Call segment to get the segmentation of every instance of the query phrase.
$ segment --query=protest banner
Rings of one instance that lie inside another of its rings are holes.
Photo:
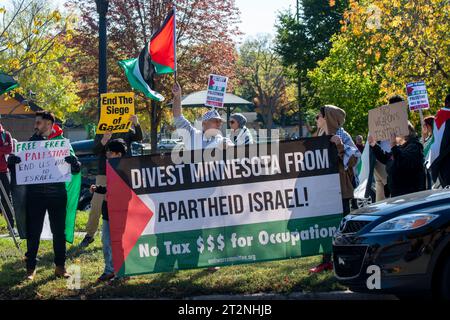
[[[111,93],[101,94],[100,100],[101,104],[101,110],[100,119],[98,124],[96,134],[102,134],[108,131],[115,133],[128,132],[131,126],[130,117],[131,115],[135,114],[134,97],[134,92],[126,92],[124,93]]]
[[[342,204],[336,146],[330,142],[329,136],[280,142],[278,151],[250,152],[255,145],[240,146],[233,149],[238,155],[213,161],[197,154],[202,150],[191,151],[194,161],[174,162],[173,156],[155,155],[107,160],[107,198],[110,226],[114,268],[121,275],[132,275],[194,268],[247,263],[314,255],[324,252],[331,252],[331,240],[342,218]]]
[[[217,107],[224,108],[224,101],[227,87],[228,77],[218,75],[210,74],[209,76],[207,96],[205,105],[212,107]]]
[[[428,96],[426,86],[423,81],[408,83],[406,87],[407,91],[408,101],[410,111],[422,110],[430,108]]]
[[[51,183],[66,182],[71,180],[71,166],[65,161],[65,157],[70,156],[70,141],[67,139],[61,139],[59,140],[49,140],[37,141],[19,142],[14,145],[14,154],[21,158],[21,162],[16,165],[16,179],[17,185],[42,184]]]
[[[391,134],[394,133],[398,136],[403,136],[408,135],[408,115],[406,102],[398,102],[400,103],[390,104],[374,109],[369,110],[368,123],[369,121],[369,133],[376,138],[377,142],[391,139]]]

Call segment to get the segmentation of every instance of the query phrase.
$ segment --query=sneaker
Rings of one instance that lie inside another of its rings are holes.
[[[79,245],[78,247],[81,248],[85,248],[89,246],[93,241],[94,243],[94,238],[87,235],[85,237]]]
[[[113,273],[108,273],[110,274],[104,273],[97,279],[97,282],[106,282],[111,280],[115,278],[115,274]]]
[[[65,268],[61,266],[57,266],[55,267],[55,271],[54,273],[57,278],[70,278],[70,274],[68,273],[67,272]]]
[[[26,280],[31,281],[33,281],[35,277],[36,273],[36,270],[34,269],[27,269],[26,276]]]
[[[324,262],[326,263],[322,263],[315,267],[310,269],[309,272],[312,273],[320,273],[324,271],[333,270],[333,266],[332,262]]]
[[[217,271],[220,270],[220,267],[210,267],[206,269],[208,272],[212,272],[212,273]]]

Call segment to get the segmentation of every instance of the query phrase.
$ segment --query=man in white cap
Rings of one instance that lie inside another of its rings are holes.
[[[202,117],[202,131],[196,128],[182,115],[181,98],[181,86],[176,82],[173,87],[173,98],[172,111],[174,119],[174,124],[177,129],[185,130],[184,134],[188,134],[191,140],[190,144],[185,141],[186,148],[190,149],[223,148],[234,146],[230,139],[222,136],[221,128],[223,120],[217,110],[213,109],[206,112]]]

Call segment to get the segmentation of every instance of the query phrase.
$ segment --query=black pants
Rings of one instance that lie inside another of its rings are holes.
[[[0,188],[0,194],[1,202],[6,214],[6,218],[7,218],[12,227],[14,227],[14,217],[8,205],[7,200],[4,196],[3,191],[2,193]],[[5,172],[1,172],[3,173],[0,173],[0,180],[3,185],[4,188],[7,196],[12,204],[11,199],[10,183],[9,174]]]
[[[27,246],[26,261],[27,269],[34,269],[36,266],[36,258],[39,247],[41,232],[42,232],[45,215],[47,210],[49,215],[50,227],[53,235],[54,265],[64,267],[65,263],[66,250],[65,227],[67,196],[58,197],[47,197],[43,196],[39,197],[32,195],[27,197],[27,212],[26,216],[27,234]]]

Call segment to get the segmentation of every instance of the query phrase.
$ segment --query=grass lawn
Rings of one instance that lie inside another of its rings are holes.
[[[96,284],[96,278],[103,272],[103,260],[100,239],[97,235],[95,242],[83,253],[78,252],[73,246],[68,245],[68,258],[66,266],[77,265],[81,271],[81,290],[72,290],[68,288],[67,280],[53,278],[53,261],[52,242],[42,240],[40,248],[37,275],[33,282],[24,282],[25,270],[23,259],[15,248],[11,238],[0,238],[0,299],[44,299],[89,298],[93,299],[110,298],[180,298],[198,295],[217,294],[239,294],[264,292],[277,293],[287,293],[300,291],[313,292],[341,290],[346,289],[338,284],[334,278],[332,272],[328,272],[318,275],[308,275],[308,269],[320,262],[320,256],[270,262],[224,267],[214,273],[201,269],[190,270],[131,277],[128,281],[109,284]],[[77,231],[83,231],[87,220],[87,213],[79,212],[76,225]],[[0,233],[6,233],[6,224],[1,217],[0,228]],[[21,248],[25,253],[26,247],[25,241],[21,241]],[[82,239],[77,237],[75,244],[79,243]]]

